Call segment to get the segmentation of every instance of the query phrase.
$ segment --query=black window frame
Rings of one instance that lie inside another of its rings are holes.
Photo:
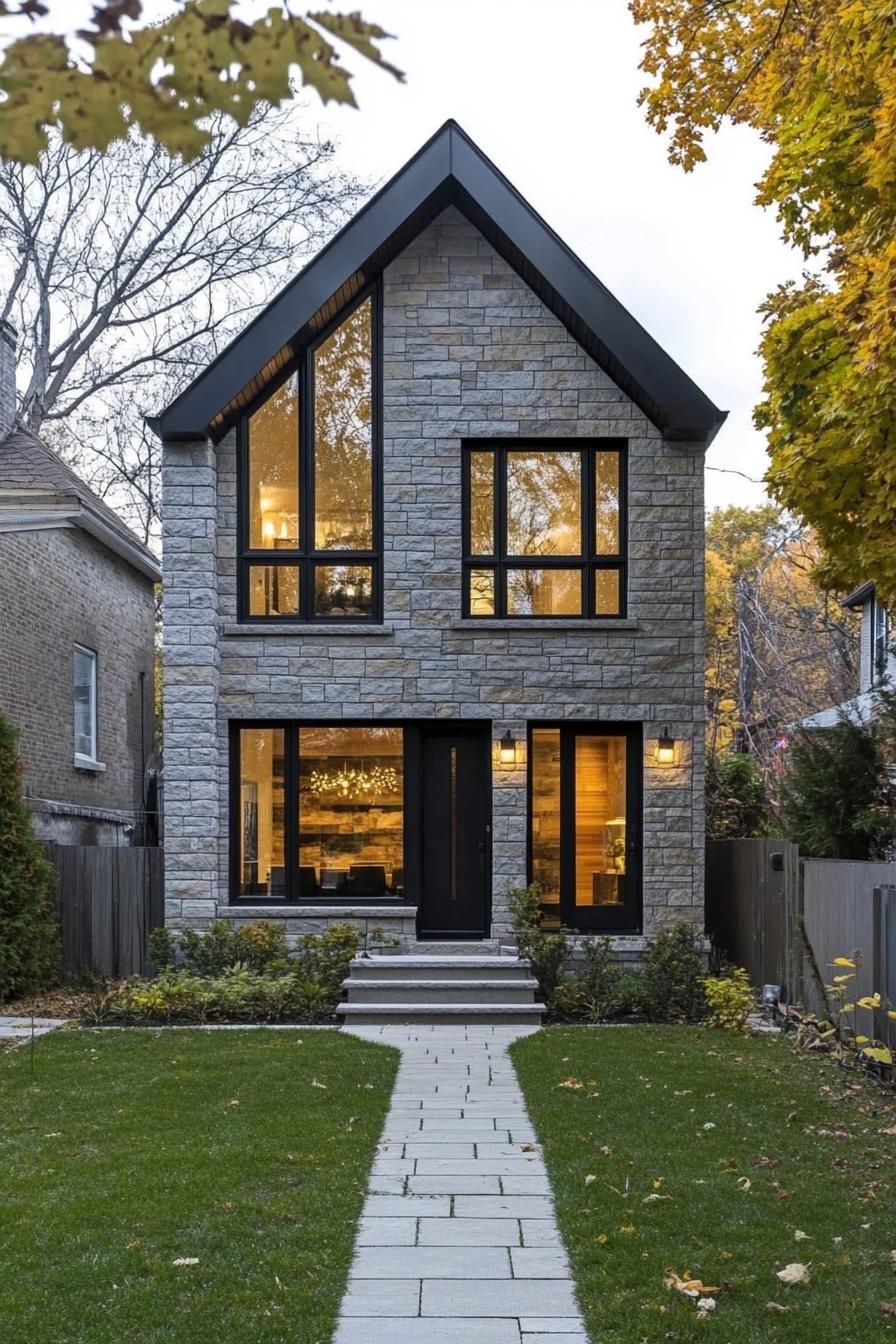
[[[643,932],[644,768],[644,732],[642,723],[587,721],[549,720],[530,720],[527,726],[527,881],[533,882],[533,731],[541,729],[560,730],[560,877],[561,885],[559,909],[561,926],[576,932],[636,936]],[[577,736],[622,737],[626,740],[626,898],[623,906],[576,906],[574,886],[575,863],[575,741]]]
[[[329,624],[343,626],[378,624],[383,620],[382,372],[382,283],[379,277],[361,291],[308,343],[243,411],[237,426],[237,617],[240,622],[268,626]],[[371,303],[371,347],[372,549],[361,551],[318,550],[314,544],[314,353],[348,317],[368,299]],[[252,415],[294,374],[298,379],[298,410],[296,436],[299,501],[299,548],[291,551],[250,547],[249,454],[249,423]],[[315,580],[318,568],[330,564],[372,568],[371,614],[341,617],[314,613]],[[274,616],[250,613],[250,570],[257,565],[298,569],[299,614]]]
[[[890,637],[890,624],[888,611],[874,597],[871,604],[871,680],[874,685],[884,679],[887,672]]]
[[[463,550],[462,617],[477,621],[548,621],[561,623],[586,619],[597,622],[625,619],[628,608],[628,440],[621,438],[555,438],[499,438],[465,439],[462,443],[462,546]],[[578,556],[515,556],[507,553],[507,454],[515,451],[577,451],[583,460],[580,499],[582,549]],[[507,613],[507,571],[545,569],[580,570],[582,589],[581,613],[573,614]],[[619,552],[614,555],[598,554],[596,530],[595,467],[597,452],[619,453]],[[494,453],[493,502],[493,551],[489,556],[471,551],[471,454],[478,452]],[[495,575],[495,611],[488,615],[474,615],[470,608],[470,572],[491,569]],[[597,575],[600,570],[611,570],[619,574],[619,610],[613,613],[595,614]]]
[[[414,804],[420,797],[420,754],[418,724],[405,721],[362,718],[288,719],[252,718],[229,720],[228,838],[229,854],[228,872],[230,904],[244,906],[338,905],[411,906],[416,904],[416,879],[420,866],[420,832],[418,811]],[[403,794],[402,832],[405,885],[400,897],[388,892],[373,896],[347,892],[302,894],[299,889],[299,729],[328,727],[357,728],[396,728],[402,730]],[[284,731],[284,888],[281,896],[263,893],[241,895],[240,855],[241,851],[240,768],[240,732],[255,728]]]

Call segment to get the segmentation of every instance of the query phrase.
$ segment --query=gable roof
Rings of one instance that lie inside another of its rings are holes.
[[[0,531],[72,526],[79,526],[154,582],[162,580],[158,560],[121,519],[58,455],[29,430],[17,425],[0,443]]]
[[[726,417],[552,230],[454,121],[448,121],[238,336],[160,415],[147,422],[165,440],[220,438],[237,414],[291,358],[449,204],[457,207],[563,323],[576,340],[668,438],[709,444]]]

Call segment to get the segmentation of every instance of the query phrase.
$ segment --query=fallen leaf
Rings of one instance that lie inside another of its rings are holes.
[[[886,1315],[896,1317],[896,1303],[890,1302],[880,1302],[881,1311]]]
[[[311,1086],[318,1089],[325,1090],[327,1089],[327,1085],[320,1082],[316,1079],[312,1079]]]
[[[649,1204],[654,1202],[671,1200],[672,1196],[655,1193],[652,1193],[640,1201],[644,1204]]]
[[[181,1267],[197,1265],[199,1261],[198,1257],[180,1257],[172,1260],[172,1265],[176,1267]]]
[[[809,1272],[809,1265],[797,1262],[788,1264],[783,1270],[776,1272],[776,1277],[783,1283],[790,1286],[795,1285],[808,1285],[811,1280]]]
[[[855,961],[849,958],[840,956],[833,959],[832,965],[835,966],[856,969],[856,965]]]
[[[592,1174],[588,1174],[585,1178],[584,1185],[588,1186],[596,1181],[596,1175]]]
[[[794,1233],[794,1239],[799,1242],[805,1240],[810,1239],[808,1235],[803,1231],[797,1229]]]
[[[790,1311],[790,1307],[778,1303],[772,1300],[766,1303],[766,1309],[769,1311],[779,1313],[786,1313]]]
[[[748,1192],[751,1188],[752,1183],[748,1177],[742,1176],[736,1181],[737,1188],[743,1192]]]
[[[534,1144],[530,1143],[525,1143],[521,1145],[521,1151],[526,1152],[532,1152],[536,1151]]]
[[[704,1296],[698,1299],[697,1304],[697,1318],[702,1320],[707,1319],[716,1307],[716,1302],[713,1298]]]
[[[558,1087],[570,1090],[579,1090],[584,1088],[584,1083],[576,1077],[569,1077],[559,1083]]]
[[[664,1283],[668,1287],[695,1299],[720,1291],[719,1287],[704,1284],[700,1279],[692,1278],[688,1269],[681,1278],[671,1270],[666,1270],[664,1276]]]

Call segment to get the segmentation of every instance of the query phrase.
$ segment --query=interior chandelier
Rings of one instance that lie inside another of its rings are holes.
[[[308,787],[311,793],[318,795],[330,794],[345,800],[367,800],[378,795],[396,792],[399,787],[399,774],[392,766],[352,767],[345,764],[338,770],[311,771]]]

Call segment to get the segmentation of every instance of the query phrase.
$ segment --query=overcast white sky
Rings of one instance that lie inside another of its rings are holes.
[[[387,58],[407,72],[402,85],[347,50],[343,62],[354,74],[360,110],[320,105],[312,94],[309,111],[341,141],[344,164],[366,178],[384,182],[449,117],[455,118],[532,204],[709,395],[730,414],[707,459],[707,487],[708,505],[761,502],[765,490],[733,472],[760,479],[766,467],[763,438],[751,426],[751,410],[761,392],[761,369],[755,354],[760,329],[756,309],[768,290],[799,271],[798,259],[780,242],[774,218],[753,204],[754,188],[768,153],[752,132],[728,128],[710,144],[710,161],[688,176],[667,164],[664,143],[646,124],[636,99],[644,80],[638,69],[641,36],[621,0],[359,0],[351,5],[397,36],[385,45]],[[57,27],[60,13],[71,27],[90,13],[89,0],[54,0],[45,26]],[[171,13],[174,0],[148,0],[144,12]],[[245,10],[266,10],[272,0],[245,0]]]

